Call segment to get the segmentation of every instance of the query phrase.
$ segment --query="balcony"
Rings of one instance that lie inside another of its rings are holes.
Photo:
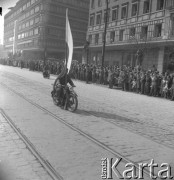
[[[166,0],[166,9],[170,10],[174,9],[174,0]]]

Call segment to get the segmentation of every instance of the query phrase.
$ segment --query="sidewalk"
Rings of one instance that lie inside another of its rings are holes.
[[[20,139],[16,133],[8,123],[4,117],[0,113],[0,179],[4,180],[8,179],[9,180],[51,180],[51,178],[37,160],[26,147],[26,146],[22,140]]]

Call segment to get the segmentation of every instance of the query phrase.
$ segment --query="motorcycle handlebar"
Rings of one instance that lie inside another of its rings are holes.
[[[67,84],[67,87],[73,88],[77,86],[73,85],[75,86],[68,86]],[[60,85],[63,87],[65,87],[65,85]],[[54,84],[50,84],[53,86],[54,86]]]

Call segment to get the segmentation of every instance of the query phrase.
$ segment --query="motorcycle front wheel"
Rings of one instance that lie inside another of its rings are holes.
[[[67,106],[67,109],[71,112],[75,112],[77,109],[78,105],[78,101],[77,96],[73,95],[75,94],[71,94],[70,93],[69,98]]]

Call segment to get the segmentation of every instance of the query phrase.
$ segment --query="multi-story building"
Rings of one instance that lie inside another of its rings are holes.
[[[174,41],[174,0],[108,0],[107,23],[106,46],[104,65],[117,65],[121,66],[124,65],[135,66],[140,63],[145,70],[154,66],[161,72],[166,69],[170,62],[174,60],[174,47],[173,49]],[[90,42],[90,58],[91,62],[101,64],[102,55],[103,37],[105,24],[106,10],[106,0],[90,0],[90,8],[88,28],[87,37]]]
[[[7,53],[4,49],[4,46],[0,44],[0,59],[3,58],[7,58]]]
[[[47,55],[47,57],[52,57],[60,59],[65,57],[65,28],[66,8],[68,8],[69,14],[69,19],[71,27],[74,42],[74,46],[81,46],[85,43],[88,20],[89,8],[89,2],[85,0],[19,0],[13,8],[11,8],[11,11],[6,14],[4,20],[4,41],[5,49],[9,51],[17,52],[22,51],[23,57],[26,59],[40,59]],[[79,59],[79,54],[75,52],[74,55],[74,59]]]

